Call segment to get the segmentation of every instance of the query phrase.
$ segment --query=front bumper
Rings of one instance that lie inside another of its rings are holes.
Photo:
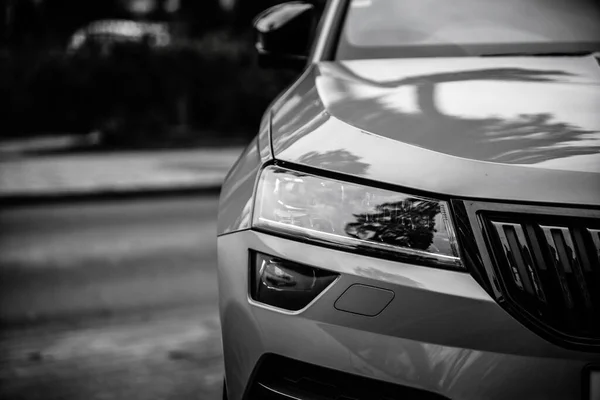
[[[220,308],[228,392],[230,400],[241,400],[253,381],[256,366],[265,354],[273,354],[347,373],[407,387],[422,389],[455,400],[480,399],[582,399],[582,376],[587,365],[600,362],[600,355],[562,349],[537,336],[504,311],[468,273],[442,270],[368,257],[306,244],[248,230],[220,236],[218,240]],[[339,273],[341,277],[331,286],[307,309],[296,315],[281,312],[251,304],[248,298],[249,249]],[[337,310],[333,304],[347,288],[357,283],[394,291],[395,298],[377,317],[367,317]]]

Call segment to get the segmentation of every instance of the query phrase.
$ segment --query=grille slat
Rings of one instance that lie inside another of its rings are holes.
[[[577,253],[579,257],[584,273],[592,273],[592,269],[590,261],[585,246],[585,239],[581,230],[579,229],[573,231],[573,237],[575,244]]]
[[[550,261],[549,267],[553,270],[559,282],[559,285],[563,294],[563,298],[567,309],[572,310],[575,305],[574,297],[570,290],[567,278],[566,273],[571,271],[569,267],[562,264],[559,255],[559,251],[557,250],[555,241],[551,231],[552,227],[540,226],[544,234],[546,247],[548,251],[547,253]],[[566,267],[569,270],[565,270]]]
[[[544,216],[510,215],[500,215],[484,216],[484,221],[490,229],[490,246],[495,258],[496,269],[502,279],[505,294],[508,301],[535,319],[564,335],[575,337],[579,339],[600,342],[600,230],[589,226],[598,225],[598,221],[585,219]]]
[[[580,265],[578,256],[569,230],[565,228],[561,228],[553,230],[553,237],[561,264],[564,268],[567,274],[567,278],[578,300],[579,306],[583,306],[587,310],[591,308],[590,296],[587,287]]]
[[[600,265],[600,229],[590,229],[588,228],[587,230],[591,237],[594,244],[595,252],[595,260],[598,266],[599,263]]]

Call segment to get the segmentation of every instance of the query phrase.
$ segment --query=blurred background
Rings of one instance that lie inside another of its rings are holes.
[[[275,96],[295,78],[297,72],[260,69],[255,61],[251,20],[262,10],[281,1],[266,0],[2,0],[0,8],[0,399],[220,399],[223,375],[222,353],[217,306],[216,263],[216,216],[219,188],[227,171],[256,132],[262,113]]]
[[[3,117],[2,139],[20,138],[41,135],[98,133],[101,147],[109,148],[185,147],[244,143],[253,135],[263,110],[289,80],[289,74],[261,70],[254,64],[251,24],[254,15],[278,1],[272,0],[5,0],[2,9],[2,45],[0,82]]]

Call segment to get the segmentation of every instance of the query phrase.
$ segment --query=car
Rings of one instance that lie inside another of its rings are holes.
[[[475,400],[552,399],[600,400],[600,48],[600,5],[593,0],[330,0],[321,14],[311,3],[297,1],[281,4],[262,12],[254,22],[258,60],[263,67],[296,69],[300,77],[276,98],[264,114],[256,135],[228,174],[221,189],[218,217],[218,259],[219,305],[225,368],[224,397],[231,400],[252,399],[403,399]]]
[[[110,52],[116,44],[140,44],[145,43],[152,47],[158,48],[170,46],[172,40],[167,23],[157,22],[150,22],[127,20],[99,20],[93,22],[74,33],[69,41],[68,48],[68,52],[76,52],[88,48],[97,48],[106,54]]]

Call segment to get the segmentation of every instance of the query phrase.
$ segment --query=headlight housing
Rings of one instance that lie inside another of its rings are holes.
[[[276,166],[268,166],[261,173],[256,195],[252,224],[254,229],[322,243],[348,250],[374,252],[379,256],[400,257],[406,261],[456,269],[462,269],[447,202],[317,176]]]

